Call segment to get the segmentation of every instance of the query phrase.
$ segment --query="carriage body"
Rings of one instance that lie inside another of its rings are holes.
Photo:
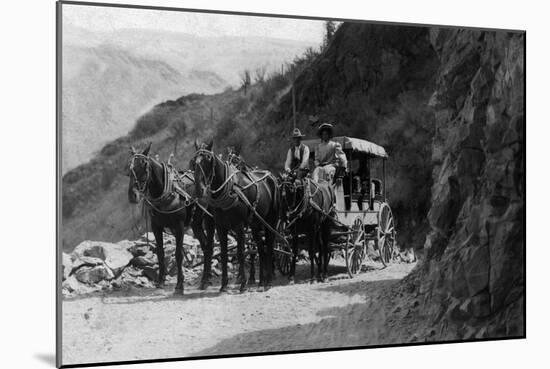
[[[341,224],[340,230],[336,230],[334,239],[339,241],[334,242],[332,248],[344,251],[350,276],[358,273],[367,254],[367,247],[372,246],[380,256],[380,261],[385,265],[391,261],[395,242],[396,231],[392,212],[386,196],[386,162],[388,155],[383,147],[368,141],[352,137],[340,136],[332,139],[339,142],[347,158],[347,166],[346,171],[337,172],[333,185],[336,197],[336,221]],[[310,165],[314,161],[316,148],[320,142],[319,138],[302,141],[310,150]]]

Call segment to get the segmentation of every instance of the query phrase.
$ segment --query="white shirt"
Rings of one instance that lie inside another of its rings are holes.
[[[340,143],[331,140],[327,142],[320,142],[317,146],[315,154],[315,166],[319,166],[321,164],[331,164],[338,165],[343,167],[347,167],[347,159]]]

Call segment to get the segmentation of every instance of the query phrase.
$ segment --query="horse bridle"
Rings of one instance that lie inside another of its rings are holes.
[[[133,177],[136,184],[137,189],[141,194],[145,194],[146,189],[149,182],[151,173],[150,168],[150,157],[146,155],[138,153],[134,153],[130,161],[130,172]],[[145,165],[146,177],[142,184],[140,181],[134,169],[135,165],[135,160],[139,158],[145,159]]]
[[[184,202],[182,207],[169,211],[165,211],[158,208],[158,203],[163,201],[170,197],[174,192],[167,189],[172,186],[169,182],[169,174],[164,164],[162,164],[164,172],[164,187],[162,194],[157,198],[150,198],[146,193],[148,184],[149,184],[151,176],[151,171],[150,167],[152,158],[143,154],[135,153],[130,161],[130,171],[135,181],[137,190],[142,194],[146,202],[156,211],[160,213],[168,214],[180,211],[191,204],[193,202],[197,203],[190,195],[185,192],[183,194],[180,192],[176,192],[184,197]],[[146,177],[144,181],[140,182],[134,169],[135,161],[138,158],[145,159],[145,165]],[[211,216],[211,214],[199,204],[204,212]],[[188,178],[187,173],[183,174]]]
[[[296,191],[298,187],[305,187],[305,184],[296,184],[296,180],[292,181],[285,179],[281,183],[280,188],[281,186],[281,198],[284,203],[286,207],[290,208],[290,204],[288,204],[287,195],[287,187],[293,187]],[[306,193],[304,191],[304,195],[300,201],[295,206],[296,198],[293,205],[295,205],[293,209],[288,211],[286,215],[289,219],[294,215],[300,212],[300,211],[303,206],[306,197]]]
[[[216,194],[223,190],[235,174],[235,172],[228,176],[218,188],[213,190],[211,187],[215,176],[214,164],[213,161],[219,160],[224,167],[224,175],[226,175],[228,171],[228,164],[222,161],[215,155],[213,151],[201,148],[195,153],[193,161],[195,165],[199,167],[202,177],[206,179],[205,182],[207,193],[211,196]],[[212,168],[210,175],[211,176],[207,176],[201,164],[197,160],[199,156],[206,157],[212,161]]]

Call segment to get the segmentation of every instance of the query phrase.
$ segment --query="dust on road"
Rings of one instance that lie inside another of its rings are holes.
[[[397,282],[408,274],[416,264],[394,264],[382,269],[380,264],[372,264],[367,271],[351,279],[347,278],[342,267],[332,266],[332,275],[328,282],[310,284],[304,280],[309,267],[300,264],[298,272],[299,283],[289,286],[283,276],[279,277],[275,286],[267,292],[257,292],[253,290],[239,295],[236,288],[228,294],[219,295],[215,286],[206,291],[200,291],[193,287],[186,287],[185,296],[174,296],[170,285],[164,290],[143,289],[121,293],[115,293],[65,300],[63,304],[63,364],[136,360],[275,351],[281,351],[391,343],[398,339],[407,339],[411,333],[405,326],[388,333],[391,321],[387,318],[394,310],[391,291]]]

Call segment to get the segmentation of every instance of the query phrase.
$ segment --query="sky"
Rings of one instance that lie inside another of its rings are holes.
[[[64,21],[72,25],[94,31],[111,31],[119,29],[135,28],[177,32],[209,37],[228,36],[248,36],[265,37],[321,43],[324,31],[323,21],[234,15],[164,11],[141,9],[115,8],[64,4],[62,9]]]

